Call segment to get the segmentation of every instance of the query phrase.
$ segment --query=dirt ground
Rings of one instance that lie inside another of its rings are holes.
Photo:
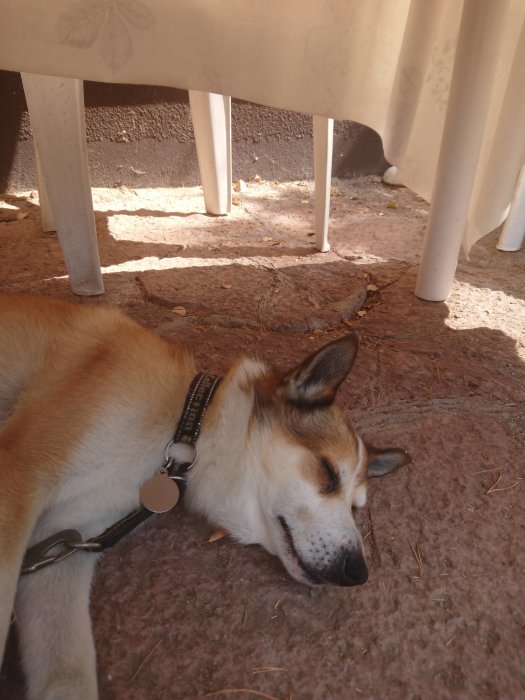
[[[293,700],[403,699],[416,700],[459,698],[512,700],[525,697],[525,509],[524,505],[525,451],[525,254],[496,251],[496,233],[484,238],[460,264],[451,296],[445,304],[420,301],[413,293],[428,207],[423,200],[404,188],[390,188],[372,178],[333,183],[330,254],[317,253],[313,246],[313,189],[311,183],[249,182],[229,217],[206,217],[199,188],[174,190],[94,190],[96,216],[106,295],[79,303],[113,303],[168,339],[192,345],[202,369],[222,373],[237,354],[259,354],[285,368],[325,342],[354,329],[362,341],[356,366],[338,398],[364,438],[378,445],[408,448],[414,463],[396,474],[369,483],[369,503],[357,516],[366,544],[370,578],[363,587],[310,589],[290,580],[277,560],[258,547],[241,547],[227,537],[208,544],[213,527],[180,508],[154,519],[101,558],[93,587],[92,608],[101,700],[175,700],[203,698]],[[28,193],[6,199],[0,218],[0,289],[72,298],[56,236],[40,232],[38,198]],[[0,680],[0,697],[13,700],[24,697],[14,629]]]

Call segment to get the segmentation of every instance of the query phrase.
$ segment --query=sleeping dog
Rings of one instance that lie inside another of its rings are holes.
[[[347,335],[321,348],[293,369],[280,374],[262,362],[244,358],[235,363],[221,382],[214,380],[199,412],[191,403],[200,385],[194,381],[196,370],[190,353],[161,339],[117,310],[102,306],[74,305],[41,297],[0,296],[0,659],[14,606],[30,699],[91,700],[97,697],[95,654],[89,615],[89,591],[97,553],[83,551],[96,536],[144,504],[143,512],[167,510],[177,500],[177,480],[187,506],[225,529],[240,543],[258,543],[280,559],[292,577],[309,585],[329,584],[348,586],[365,583],[368,575],[363,553],[363,543],[352,516],[352,507],[366,504],[366,477],[386,474],[409,462],[408,454],[399,449],[375,450],[365,446],[334,402],[338,388],[351,369],[358,348],[355,335]],[[59,536],[54,544],[67,547],[59,557],[51,545],[40,550],[46,555],[27,575],[19,575],[36,544],[70,529],[81,538],[69,543],[70,534]],[[173,440],[176,427],[197,410],[196,440]],[[184,466],[172,474],[173,464]]]

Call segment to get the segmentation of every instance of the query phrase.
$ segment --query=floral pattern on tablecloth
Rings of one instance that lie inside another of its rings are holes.
[[[137,0],[78,0],[58,17],[57,26],[60,43],[83,49],[88,49],[96,45],[105,64],[115,72],[128,62],[133,53],[133,45],[130,27],[143,31],[150,29],[155,23],[155,17],[145,4]]]

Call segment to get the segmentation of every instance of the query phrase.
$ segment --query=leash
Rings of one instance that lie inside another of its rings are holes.
[[[61,531],[27,549],[22,565],[21,574],[33,573],[51,564],[59,562],[81,550],[89,552],[99,553],[112,546],[155,513],[167,512],[177,504],[180,494],[185,492],[187,474],[199,458],[195,445],[200,432],[203,418],[221,380],[219,376],[199,373],[194,378],[189,388],[182,414],[173,439],[167,446],[163,466],[141,486],[140,493],[142,507],[133,511],[97,536],[85,541],[77,530],[71,529]],[[49,552],[58,549],[54,554]]]

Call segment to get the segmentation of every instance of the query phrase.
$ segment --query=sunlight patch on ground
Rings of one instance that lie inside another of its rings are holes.
[[[447,326],[455,330],[465,330],[482,327],[502,331],[517,342],[516,351],[525,358],[525,340],[523,336],[523,330],[525,323],[525,302],[502,291],[478,287],[465,283],[455,282],[467,288],[469,301],[468,307],[466,307],[462,296],[455,295],[453,290],[451,296],[445,303],[449,310],[449,315],[444,321]],[[516,321],[509,326],[509,317]]]
[[[132,188],[122,187],[117,189],[101,188],[92,188],[92,193],[94,209],[101,212],[110,212],[119,209],[119,203],[125,204],[125,210],[130,212],[147,209],[149,203],[152,210],[167,212],[174,209],[181,212],[189,212],[193,210],[194,202],[200,200],[200,209],[205,212],[201,186],[183,188]]]
[[[255,265],[245,259],[237,260],[233,259],[207,258],[193,258],[171,257],[162,258],[154,257],[148,257],[137,260],[131,260],[119,264],[107,266],[102,268],[103,274],[109,274],[119,272],[163,270],[181,268],[226,266],[236,264]]]

